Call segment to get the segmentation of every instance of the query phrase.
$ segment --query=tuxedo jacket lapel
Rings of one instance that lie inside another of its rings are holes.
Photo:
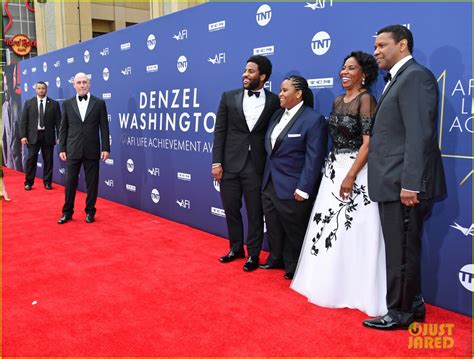
[[[303,105],[297,112],[290,121],[281,132],[278,137],[275,143],[272,153],[274,153],[278,148],[281,144],[284,138],[290,129],[304,110],[305,109],[305,105]]]
[[[239,117],[243,120],[244,124],[244,126],[248,128],[243,109],[243,98],[244,90],[237,92],[234,97],[235,102]]]
[[[75,95],[72,99],[71,97],[71,105],[77,117],[81,122],[82,120],[78,106],[76,97]]]
[[[92,95],[89,100],[89,102],[84,119],[84,123],[87,120],[88,116],[92,110],[96,102],[95,98]]]

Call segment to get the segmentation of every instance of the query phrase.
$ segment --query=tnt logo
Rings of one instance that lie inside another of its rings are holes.
[[[151,197],[152,201],[156,204],[160,201],[160,194],[158,190],[157,189],[153,189],[151,192]]]
[[[121,71],[122,75],[127,76],[132,74],[132,68],[129,66],[127,67],[122,70]]]
[[[265,26],[270,22],[272,15],[272,11],[270,6],[266,4],[264,4],[259,7],[256,14],[256,20],[259,26]]]
[[[150,175],[155,176],[160,176],[160,168],[150,168],[147,170]]]
[[[153,50],[155,48],[156,44],[156,39],[154,35],[155,34],[150,34],[147,39],[147,46],[149,50]]]
[[[110,187],[114,187],[114,181],[111,179],[107,180],[104,181],[107,186]]]
[[[100,51],[100,55],[103,56],[108,56],[109,54],[109,48],[107,47],[105,48],[104,48]]]
[[[108,68],[104,68],[103,71],[103,77],[104,81],[108,81],[110,76],[110,73]]]
[[[186,57],[182,55],[182,56],[179,57],[177,61],[177,68],[179,72],[184,73],[187,69],[188,65],[188,61]]]
[[[318,56],[323,55],[328,51],[331,45],[331,40],[330,36],[327,32],[323,31],[319,31],[321,32],[316,33],[313,38],[311,44],[312,51]]]
[[[225,55],[225,53],[217,53],[212,59],[211,56],[208,60],[208,62],[212,63],[213,65],[217,64],[221,64],[226,62]]]
[[[214,188],[217,192],[220,192],[220,185],[219,181],[215,180],[213,180],[213,184]]]
[[[474,292],[473,285],[474,266],[472,264],[468,264],[468,265],[463,266],[459,272],[459,280],[465,289],[470,290],[468,291]]]
[[[176,202],[181,208],[190,209],[190,201],[188,200],[183,199],[181,200],[177,200]]]
[[[61,81],[60,77],[56,77],[56,85],[58,89],[61,85]]]
[[[89,63],[90,59],[90,52],[87,50],[86,49],[83,56],[84,60],[85,63]]]
[[[454,324],[450,323],[437,324],[435,323],[423,323],[413,322],[408,329],[409,336],[408,349],[450,349],[454,347],[454,338],[452,337],[453,333]]]
[[[47,62],[44,62],[43,65],[43,71],[46,72],[47,72],[48,68],[48,66]]]
[[[134,171],[134,163],[132,159],[128,159],[126,164],[128,172],[130,172],[130,173]]]
[[[182,29],[182,30],[177,33],[179,34],[174,34],[173,37],[175,40],[180,41],[188,38],[188,30],[186,29]]]

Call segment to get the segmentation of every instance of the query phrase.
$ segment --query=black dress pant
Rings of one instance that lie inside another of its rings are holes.
[[[301,250],[306,232],[314,200],[311,198],[300,202],[293,199],[279,199],[276,193],[271,177],[262,193],[262,199],[267,229],[270,251],[270,255],[266,262],[269,264],[278,264],[283,262],[286,271],[293,273],[295,272]]]
[[[95,205],[96,203],[98,191],[99,171],[99,159],[67,159],[67,171],[65,189],[65,203],[62,212],[68,216],[72,216],[74,212],[74,204],[78,181],[79,173],[82,165],[84,168],[86,187],[86,194],[87,192],[85,212],[89,214],[95,215],[96,211]]]
[[[224,167],[224,172],[220,187],[220,192],[223,205],[225,211],[231,250],[235,252],[242,252],[244,243],[244,230],[241,212],[242,202],[242,195],[244,196],[247,213],[248,224],[247,243],[248,256],[258,257],[261,250],[263,239],[263,214],[261,198],[261,191],[262,175],[257,172],[251,160],[250,151],[249,153],[244,168],[237,174],[226,172]]]
[[[385,243],[387,272],[387,307],[390,315],[404,325],[412,323],[414,309],[423,304],[421,294],[421,239],[424,219],[431,210],[433,204],[432,200],[421,200],[416,207],[406,207],[399,201],[379,203],[379,209]]]
[[[33,185],[35,179],[37,167],[37,163],[39,151],[41,149],[43,161],[43,184],[52,184],[53,162],[53,157],[54,145],[49,145],[45,143],[45,138],[43,129],[37,132],[37,140],[35,144],[28,144],[28,155],[26,163],[25,174],[25,185]]]

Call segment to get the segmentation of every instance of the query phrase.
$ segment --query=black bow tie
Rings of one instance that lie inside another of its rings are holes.
[[[391,81],[392,77],[391,73],[389,72],[387,72],[384,77],[385,78],[383,78],[385,82],[387,82]]]
[[[254,95],[258,98],[259,98],[260,94],[260,92],[258,91],[255,92],[255,91],[248,90],[248,96],[250,97]]]
[[[78,96],[79,101],[85,100],[86,102],[88,98],[88,95],[87,94],[83,96]]]

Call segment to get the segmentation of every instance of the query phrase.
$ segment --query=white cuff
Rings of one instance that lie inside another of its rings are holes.
[[[297,194],[305,199],[308,199],[309,198],[309,194],[298,189],[296,189],[295,192]]]

